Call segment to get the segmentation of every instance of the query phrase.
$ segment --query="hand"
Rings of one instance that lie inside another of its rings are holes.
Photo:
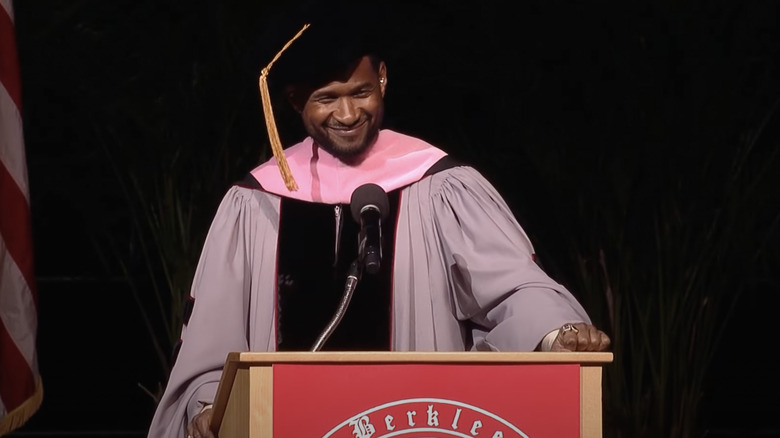
[[[210,431],[210,426],[213,413],[213,409],[206,409],[193,417],[187,428],[188,438],[216,438],[214,434]]]
[[[557,336],[552,344],[551,351],[605,351],[609,348],[611,341],[609,337],[602,331],[598,329],[593,325],[582,323],[575,323],[571,324],[565,324],[559,331]]]

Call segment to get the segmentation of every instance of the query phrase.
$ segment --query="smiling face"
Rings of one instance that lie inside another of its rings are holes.
[[[376,139],[382,123],[384,112],[384,94],[387,83],[385,62],[372,63],[370,56],[364,56],[358,60],[341,76],[316,88],[293,87],[289,93],[292,104],[300,113],[305,130],[319,145],[333,155],[345,160],[356,157],[369,148]]]

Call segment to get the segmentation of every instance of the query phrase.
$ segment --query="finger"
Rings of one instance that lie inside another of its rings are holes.
[[[577,333],[569,332],[567,338],[565,339],[567,348],[572,351],[583,351],[587,349],[588,339],[589,341],[589,336],[586,330],[579,330]]]
[[[202,416],[199,415],[195,421],[195,430],[193,434],[193,438],[205,438],[208,431],[208,423],[204,427]]]
[[[576,351],[577,346],[578,342],[578,333],[572,330],[567,330],[562,329],[559,333],[559,339],[562,346],[564,350],[572,351]]]
[[[586,334],[578,338],[578,346],[577,344],[578,351],[604,351],[608,349],[610,344],[610,338],[603,332],[592,325],[588,325],[587,329],[580,330],[580,334]]]
[[[208,423],[207,423],[201,428],[200,433],[200,438],[215,438],[215,437],[211,430]]]
[[[595,326],[590,326],[587,332],[588,337],[587,342],[587,347],[586,351],[599,351],[601,348],[601,344],[602,340],[601,335],[601,331],[595,328]]]
[[[604,351],[608,350],[611,344],[611,340],[607,334],[601,331],[600,332],[600,346],[599,351]]]
[[[563,341],[567,350],[572,351],[584,351],[588,349],[590,335],[589,331],[590,327],[587,323],[577,323],[575,324],[569,324],[569,326],[573,326],[573,329],[565,330]]]
[[[598,328],[597,330],[594,325],[583,323],[579,323],[575,325],[576,333],[574,345],[571,345],[571,351],[597,351],[601,341]]]
[[[202,412],[196,416],[194,421],[196,425],[198,436],[193,438],[214,438],[214,434],[212,433],[210,428],[211,420],[213,413],[211,409],[209,409]]]
[[[593,325],[589,325],[587,329],[588,337],[587,341],[580,340],[579,348],[583,351],[604,351],[608,349],[611,344],[611,340],[607,334]],[[582,329],[579,333],[583,333]]]

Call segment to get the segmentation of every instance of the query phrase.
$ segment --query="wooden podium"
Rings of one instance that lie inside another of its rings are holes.
[[[593,438],[602,436],[602,366],[613,361],[613,353],[493,352],[235,352],[228,355],[214,405],[212,429],[221,438],[378,438],[394,436],[415,437],[552,437],[556,438],[581,437]]]

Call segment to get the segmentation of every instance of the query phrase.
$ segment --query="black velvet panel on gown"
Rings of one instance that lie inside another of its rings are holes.
[[[352,217],[349,204],[339,205],[341,217],[341,236],[337,255],[336,248],[337,206],[282,198],[278,270],[279,292],[278,351],[309,351],[333,317],[343,296],[348,268],[357,256],[359,225]],[[390,324],[391,278],[395,225],[398,202],[398,191],[389,192],[390,212],[382,224],[382,261],[380,271],[372,275],[364,271],[341,322],[322,347],[322,351],[385,351],[390,349]]]

